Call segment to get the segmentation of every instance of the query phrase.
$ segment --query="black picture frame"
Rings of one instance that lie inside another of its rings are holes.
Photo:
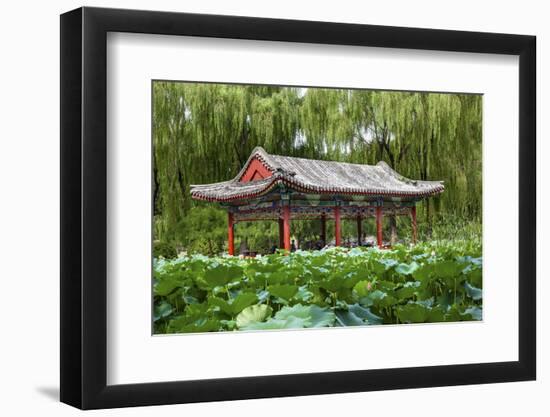
[[[82,409],[105,408],[352,392],[532,380],[536,378],[536,119],[536,38],[531,36],[364,25],[227,16],[95,8],[84,7],[61,15],[61,309],[61,401]],[[109,386],[106,382],[107,370],[107,179],[106,41],[108,32],[120,32],[328,44],[514,55],[519,56],[519,293],[519,361],[505,362],[265,376],[120,385]]]

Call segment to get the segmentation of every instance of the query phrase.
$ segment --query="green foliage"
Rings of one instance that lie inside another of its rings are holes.
[[[227,212],[213,205],[202,205],[190,209],[179,223],[165,237],[169,240],[176,241],[183,246],[188,254],[202,254],[212,256],[218,255],[227,250]],[[239,223],[236,227],[236,247],[238,248],[243,241],[246,247],[251,248],[262,253],[267,253],[274,244],[278,243],[278,226],[272,222],[250,222],[246,223]],[[300,231],[297,227],[296,232]]]
[[[247,307],[240,312],[236,319],[236,323],[239,328],[245,328],[250,325],[254,323],[260,323],[265,321],[271,314],[273,310],[270,306],[263,304],[258,305],[254,305]]]
[[[237,279],[242,276],[243,269],[239,265],[226,264],[214,262],[204,269],[204,280],[209,287],[212,288],[224,285],[232,281]]]
[[[162,257],[166,259],[172,259],[177,257],[177,252],[174,246],[167,242],[163,242],[155,241],[153,244],[153,257],[158,258]]]
[[[454,236],[453,232],[480,234],[482,183],[482,97],[478,95],[355,90],[232,85],[168,82],[153,82],[154,232],[155,239],[182,245],[191,253],[218,254],[223,251],[224,245],[218,235],[226,233],[224,212],[193,213],[192,207],[209,205],[190,200],[190,185],[224,181],[233,178],[242,167],[254,147],[260,145],[270,153],[346,162],[373,164],[383,160],[406,177],[424,180],[445,180],[446,191],[440,196],[419,203],[419,238],[449,239]],[[276,224],[239,225],[250,247],[264,252],[277,241]],[[301,222],[293,225],[293,232],[303,240],[318,235],[319,225],[315,222]],[[398,229],[410,228],[408,222],[398,218]],[[343,223],[344,235],[350,235],[353,225]],[[464,229],[463,224],[479,225],[470,230]],[[364,230],[368,233],[374,228],[369,222]]]
[[[172,306],[168,303],[164,301],[155,306],[154,312],[154,316],[153,318],[154,322],[158,322],[157,321],[170,316],[172,314],[173,310]]]
[[[336,325],[341,326],[353,326],[381,324],[383,322],[382,318],[372,313],[368,307],[364,307],[358,304],[354,304],[352,305],[348,305],[346,309],[336,310],[337,321]]]
[[[270,294],[274,296],[279,297],[287,301],[293,298],[296,294],[299,288],[297,285],[284,284],[282,285],[272,285],[267,288]]]
[[[218,254],[223,251],[227,236],[227,214],[222,210],[217,209],[213,207],[203,207],[199,208],[191,208],[179,222],[173,231],[174,235],[179,236],[179,240],[189,253],[199,253],[212,256]]]
[[[234,317],[236,316],[249,306],[252,305],[258,301],[256,294],[252,293],[243,293],[238,294],[235,298],[231,298],[227,301],[222,298],[212,297],[208,300],[211,306],[218,307],[221,311],[229,316]]]
[[[187,216],[179,223],[174,234],[180,236],[179,242],[188,254],[202,254],[212,256],[220,255],[227,251],[227,213],[222,209],[207,205],[190,209]],[[273,245],[279,246],[279,232],[277,222],[269,222],[246,222],[238,223],[235,227],[235,244],[238,252],[242,242],[247,249],[263,254],[270,253]],[[457,220],[456,223],[451,221],[438,221],[433,224],[430,237],[425,223],[419,220],[419,240],[454,240],[475,242],[481,245],[481,224],[477,222],[466,222]],[[318,220],[298,221],[292,223],[292,237],[301,242],[311,241],[315,242],[320,239],[320,225]],[[406,243],[410,242],[411,232],[410,219],[398,217],[397,235],[399,239]],[[347,237],[356,235],[356,222],[343,220],[342,225],[344,243]],[[374,221],[364,220],[363,225],[363,230],[372,235],[376,234]],[[333,227],[327,227],[327,239],[333,239]],[[173,244],[166,244],[167,247],[173,248]],[[384,236],[388,236],[390,232],[386,230]],[[160,255],[155,250],[155,258]],[[155,246],[161,243],[156,241]],[[176,257],[174,253],[170,258]]]
[[[175,333],[242,330],[257,330],[456,321],[482,320],[482,268],[481,245],[478,241],[435,241],[411,246],[398,245],[391,250],[357,248],[351,249],[337,248],[308,252],[298,251],[287,256],[278,254],[246,259],[235,257],[206,257],[202,255],[191,255],[173,260],[154,260],[154,333]]]
[[[332,326],[335,319],[335,315],[330,309],[312,305],[305,306],[298,304],[291,307],[286,306],[277,312],[274,317],[264,322],[258,322],[250,323],[242,327],[243,330],[262,330],[279,329],[302,328],[308,328]]]

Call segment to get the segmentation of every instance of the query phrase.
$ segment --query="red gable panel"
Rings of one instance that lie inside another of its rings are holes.
[[[246,182],[263,179],[272,176],[272,173],[265,166],[262,162],[257,159],[252,159],[248,166],[246,170],[238,182]]]

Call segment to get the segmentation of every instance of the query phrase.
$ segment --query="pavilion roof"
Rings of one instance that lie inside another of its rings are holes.
[[[231,180],[217,183],[191,186],[191,194],[194,199],[210,201],[225,202],[255,198],[266,194],[281,185],[298,192],[314,194],[347,195],[369,195],[383,197],[399,197],[407,199],[423,198],[443,192],[444,186],[442,181],[428,181],[412,180],[404,177],[392,169],[389,165],[382,161],[375,165],[356,164],[340,162],[309,159],[268,154],[263,148],[256,146],[245,165],[236,177]],[[251,162],[256,159],[270,172],[270,176],[262,179],[245,182],[240,181]]]

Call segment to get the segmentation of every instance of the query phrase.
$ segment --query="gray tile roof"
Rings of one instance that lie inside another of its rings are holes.
[[[266,194],[281,184],[293,190],[306,193],[317,194],[346,195],[369,195],[383,197],[400,197],[406,199],[421,198],[441,193],[445,190],[442,181],[428,181],[412,180],[404,177],[389,167],[386,163],[381,161],[376,165],[367,165],[309,159],[268,154],[262,147],[256,147],[244,167],[234,179],[217,183],[201,185],[191,185],[191,194],[194,199],[221,202],[254,198]],[[253,159],[257,159],[273,174],[268,178],[246,182],[238,182]]]

